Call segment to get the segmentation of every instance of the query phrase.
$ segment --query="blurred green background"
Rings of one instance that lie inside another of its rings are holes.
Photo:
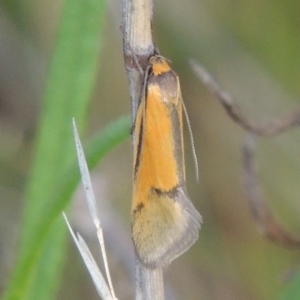
[[[191,250],[173,263],[165,272],[169,293],[174,295],[174,299],[243,299],[247,300],[300,299],[299,267],[300,251],[276,246],[262,237],[251,217],[242,185],[240,148],[245,133],[230,120],[216,100],[194,76],[187,61],[191,57],[201,62],[226,90],[231,93],[249,118],[262,122],[278,117],[298,107],[300,88],[300,21],[299,16],[300,2],[295,0],[279,1],[205,0],[155,1],[153,29],[156,43],[163,55],[171,60],[173,68],[180,76],[182,92],[192,126],[196,150],[200,166],[200,184],[196,182],[191,148],[187,130],[185,137],[188,193],[204,219],[199,240]],[[58,45],[57,30],[66,14],[62,13],[63,1],[15,0],[1,0],[0,5],[0,223],[0,294],[5,291],[14,264],[18,255],[19,236],[22,232],[22,218],[29,184],[34,187],[30,174],[36,151],[36,141],[47,105],[43,104],[53,63],[53,54]],[[111,152],[92,174],[104,227],[113,279],[118,299],[133,299],[134,288],[132,247],[130,243],[130,213],[132,181],[132,151],[129,137],[126,142]],[[122,36],[120,28],[120,1],[109,1],[104,9],[103,27],[99,32],[101,47],[96,52],[94,85],[90,86],[89,103],[85,107],[86,113],[82,116],[83,142],[117,118],[130,113],[130,101],[122,53]],[[300,222],[299,187],[300,169],[299,152],[300,132],[297,128],[274,139],[259,140],[258,155],[260,179],[263,186],[265,199],[276,215],[291,232],[300,236]],[[63,251],[55,275],[58,282],[44,298],[43,294],[44,276],[35,279],[40,289],[39,299],[98,299],[92,282],[70,237],[66,235],[61,243]],[[96,237],[80,191],[75,194],[68,212],[74,228],[83,234],[100,262]],[[41,197],[39,205],[50,209],[50,204]],[[43,163],[51,167],[52,160],[44,156]],[[65,225],[59,215],[57,226],[64,229]],[[59,126],[54,119],[51,125],[59,131]],[[67,113],[65,119],[67,125],[70,117]],[[59,190],[59,181],[53,188]],[[83,72],[80,76],[90,77]]]

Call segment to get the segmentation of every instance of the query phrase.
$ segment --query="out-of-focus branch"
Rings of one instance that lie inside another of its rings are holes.
[[[245,139],[242,150],[243,161],[244,179],[244,184],[250,208],[253,216],[261,231],[270,239],[274,242],[282,245],[294,247],[300,247],[300,238],[294,236],[285,230],[262,199],[262,194],[261,189],[258,178],[257,171],[256,172],[257,167],[255,159],[255,136],[252,134],[248,134]]]
[[[291,128],[300,124],[300,109],[292,112],[282,117],[269,122],[265,124],[261,125],[245,117],[241,111],[239,106],[235,102],[231,95],[222,89],[220,87],[205,69],[198,63],[193,60],[190,61],[193,70],[198,79],[214,94],[226,111],[232,120],[234,121],[244,129],[249,132],[251,132],[258,136],[262,136],[266,137],[278,135],[279,134],[290,129]]]
[[[271,137],[277,135],[294,127],[300,125],[300,109],[293,111],[285,116],[276,119],[263,125],[258,124],[255,122],[246,118],[230,94],[223,90],[203,67],[195,61],[191,59],[190,63],[194,72],[197,77],[210,91],[217,99],[224,108],[231,119],[244,129],[248,133],[242,149],[244,178],[244,183],[249,204],[252,214],[254,218],[264,235],[276,243],[287,246],[300,247],[300,237],[295,237],[282,227],[269,208],[264,202],[262,198],[260,185],[256,171],[256,162],[254,157],[255,147],[255,137]]]

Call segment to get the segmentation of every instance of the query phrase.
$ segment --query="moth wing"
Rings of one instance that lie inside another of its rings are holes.
[[[183,188],[179,187],[170,195],[166,194],[155,195],[150,198],[147,206],[140,208],[142,209],[143,221],[138,216],[133,223],[134,236],[134,240],[136,247],[136,253],[144,265],[151,268],[163,267],[168,265],[175,259],[190,248],[197,241],[202,218],[191,202]]]
[[[202,221],[202,217],[193,205],[186,192],[183,188],[179,187],[173,199],[174,205],[178,205],[179,207],[180,216],[174,224],[167,238],[170,240],[169,245],[166,249],[164,253],[162,253],[161,258],[157,261],[157,265],[165,266],[171,263],[175,259],[185,252],[197,241]]]

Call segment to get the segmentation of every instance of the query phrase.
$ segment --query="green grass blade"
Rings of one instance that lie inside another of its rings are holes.
[[[79,167],[75,157],[74,160],[67,169],[62,177],[62,181],[52,198],[52,204],[50,208],[45,206],[42,213],[44,217],[42,222],[35,232],[34,235],[33,243],[28,251],[24,254],[24,258],[20,263],[19,268],[21,275],[26,276],[34,265],[35,259],[39,254],[44,244],[48,239],[48,235],[52,227],[53,221],[59,217],[62,221],[61,213],[69,202],[74,191],[80,180]],[[130,117],[123,117],[109,125],[103,130],[85,147],[86,158],[90,169],[94,168],[106,154],[129,137],[129,134],[131,123]],[[7,299],[21,299],[17,294],[13,293],[7,295]],[[75,151],[75,143],[74,145],[74,153]]]
[[[300,274],[299,271],[295,278],[288,284],[285,291],[281,297],[278,299],[283,300],[291,300],[300,299]]]
[[[63,223],[54,216],[50,219],[47,215],[53,208],[53,199],[52,195],[60,182],[65,168],[71,162],[75,155],[71,121],[72,117],[76,118],[78,128],[82,128],[85,122],[87,110],[95,82],[99,53],[101,31],[105,6],[104,0],[66,0],[59,29],[57,42],[50,67],[37,139],[36,151],[30,180],[28,184],[21,235],[20,248],[17,259],[17,263],[7,290],[4,299],[52,299],[57,287],[63,245],[65,228]],[[49,230],[41,230],[47,226]]]

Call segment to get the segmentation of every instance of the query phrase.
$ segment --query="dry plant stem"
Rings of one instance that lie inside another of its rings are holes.
[[[244,172],[244,183],[249,204],[253,216],[262,232],[270,239],[274,242],[283,245],[293,247],[300,247],[300,238],[294,237],[284,229],[276,219],[262,199],[261,190],[256,170],[257,168],[254,155],[255,153],[255,136],[251,133],[246,136],[244,142],[242,152],[243,156]]]
[[[144,76],[144,72],[148,64],[148,58],[154,54],[154,45],[152,37],[152,32],[151,28],[152,22],[153,4],[153,0],[122,0],[122,23],[123,45],[123,51],[125,66],[129,80],[130,95],[132,102],[132,115],[134,121],[137,110],[139,99],[143,84]]]
[[[249,132],[251,132],[258,136],[268,137],[277,135],[291,128],[300,124],[300,110],[294,111],[281,118],[272,121],[266,124],[262,125],[257,124],[257,123],[247,119],[243,114],[238,106],[233,99],[230,94],[220,88],[220,87],[203,67],[199,64],[193,60],[191,60],[190,63],[195,74],[200,81],[214,94],[221,104],[225,109],[229,116],[244,129]]]
[[[122,0],[122,14],[123,54],[127,73],[129,81],[129,86],[132,105],[132,117],[134,122],[136,115],[144,80],[144,73],[148,64],[149,57],[153,55],[155,49],[152,37],[151,25],[152,21],[153,5],[152,0]],[[162,269],[150,269],[142,265],[138,258],[135,259],[136,283],[136,299],[143,300],[164,300],[164,294],[163,273]],[[135,145],[135,141],[133,141],[133,145]]]
[[[149,269],[141,265],[140,261],[136,258],[136,291],[142,291],[136,294],[136,300],[144,300],[161,299],[165,299],[163,282],[160,281],[163,279],[163,272],[162,268]]]

